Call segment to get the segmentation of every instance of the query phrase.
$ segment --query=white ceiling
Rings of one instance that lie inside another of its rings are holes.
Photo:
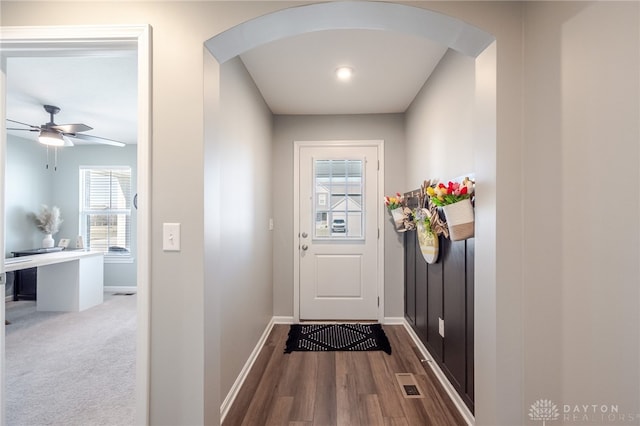
[[[446,51],[447,47],[423,38],[375,30],[334,30],[316,32],[288,38],[265,45],[243,54],[241,58],[273,113],[278,114],[351,114],[404,112],[412,101]],[[103,52],[97,55],[79,57],[9,58],[7,62],[7,118],[38,126],[50,120],[42,106],[47,104],[59,106],[61,110],[54,118],[56,124],[83,123],[95,128],[86,134],[117,140],[129,144],[136,143],[137,127],[136,56],[131,52],[114,52],[107,55]],[[337,67],[346,65],[355,69],[351,82],[337,82],[334,72]],[[36,140],[38,133],[9,131],[11,134]],[[21,127],[8,122],[6,127]]]
[[[264,45],[243,54],[241,58],[274,114],[341,114],[392,113],[405,112],[412,101],[446,51],[447,47],[420,37],[375,30],[332,30],[308,33]],[[337,81],[334,70],[342,66],[350,67],[355,71],[350,82]]]
[[[84,123],[94,129],[83,133],[115,140],[130,144],[136,143],[137,135],[137,60],[135,52],[114,52],[108,55],[104,54],[78,57],[10,57],[7,61],[7,118],[36,126],[49,122],[49,114],[44,110],[43,105],[52,105],[57,106],[62,110],[53,117],[56,124]],[[8,133],[37,141],[38,132],[8,131]],[[18,128],[25,127],[7,121],[7,128]],[[73,139],[75,145],[91,144]]]

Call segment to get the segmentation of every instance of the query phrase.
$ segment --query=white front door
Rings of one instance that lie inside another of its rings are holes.
[[[375,320],[379,319],[378,234],[378,214],[380,201],[378,191],[378,145],[349,145],[329,144],[325,146],[311,145],[301,145],[298,150],[299,188],[299,244],[297,248],[299,259],[299,320]]]

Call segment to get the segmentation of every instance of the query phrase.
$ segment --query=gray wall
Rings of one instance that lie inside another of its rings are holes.
[[[280,200],[274,204],[274,286],[274,316],[293,316],[293,311],[293,195],[293,141],[342,140],[364,140],[381,139],[385,141],[385,194],[393,194],[406,188],[404,180],[404,127],[402,114],[382,114],[376,115],[322,116],[276,116],[274,129],[273,188],[279,188],[280,193],[274,195]],[[385,226],[385,317],[403,317],[403,274],[402,241],[401,234],[395,233],[391,222],[387,220]]]
[[[220,389],[223,395],[227,394],[273,315],[273,274],[272,233],[269,229],[269,220],[272,216],[272,116],[240,59],[236,58],[221,66],[221,104],[222,118],[220,158],[222,180],[217,200],[221,208],[220,251],[218,278],[220,283],[221,311],[221,374]]]
[[[7,219],[5,239],[7,256],[14,250],[40,247],[43,236],[26,216],[31,212],[38,212],[42,204],[59,207],[63,221],[60,230],[54,237],[57,245],[60,238],[70,238],[72,247],[79,232],[79,166],[126,165],[132,167],[132,190],[135,194],[137,165],[136,158],[136,146],[129,146],[121,148],[101,146],[79,146],[58,149],[58,170],[54,171],[54,153],[50,148],[49,169],[44,168],[47,162],[46,148],[35,141],[9,136],[7,145],[6,202],[6,215]],[[136,286],[136,264],[135,259],[137,244],[135,237],[137,228],[136,210],[132,211],[132,251],[134,263],[106,263],[104,270],[104,286]]]
[[[620,413],[640,414],[640,344],[638,328],[640,321],[640,220],[640,167],[640,78],[640,6],[639,2],[587,3],[560,2],[551,4],[531,3],[525,7],[525,42],[524,59],[527,69],[524,85],[524,165],[522,187],[525,214],[524,285],[525,405],[542,398],[569,405],[579,404],[618,405]],[[584,422],[604,423],[597,413],[588,413]],[[626,422],[639,423],[637,417]]]
[[[407,147],[406,152],[406,177],[408,189],[419,188],[424,180],[435,178],[445,182],[461,175],[474,172],[474,157],[475,59],[449,49],[410,106],[406,114]]]

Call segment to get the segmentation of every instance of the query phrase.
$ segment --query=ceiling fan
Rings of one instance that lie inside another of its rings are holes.
[[[29,127],[28,129],[22,128],[7,128],[7,130],[13,130],[39,132],[38,140],[42,144],[55,147],[74,146],[72,139],[90,141],[101,144],[121,147],[125,147],[124,143],[110,139],[79,133],[94,129],[86,124],[79,123],[73,124],[63,124],[59,125],[54,122],[54,115],[60,111],[59,107],[51,105],[43,105],[45,111],[50,114],[50,118],[49,122],[38,126],[20,122],[15,120],[7,119],[7,121]]]

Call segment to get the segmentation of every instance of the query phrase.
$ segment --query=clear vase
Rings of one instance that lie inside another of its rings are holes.
[[[43,240],[42,241],[42,247],[45,248],[50,248],[54,247],[55,243],[54,238],[53,240],[52,234],[46,234]]]

